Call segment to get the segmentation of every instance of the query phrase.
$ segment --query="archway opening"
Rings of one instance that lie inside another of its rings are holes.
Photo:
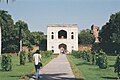
[[[62,43],[62,44],[59,45],[60,53],[65,54],[67,51],[67,45]]]
[[[58,33],[58,39],[66,39],[67,37],[67,32],[64,30],[60,30]]]

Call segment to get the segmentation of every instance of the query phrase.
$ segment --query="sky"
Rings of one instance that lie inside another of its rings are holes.
[[[90,29],[92,24],[94,24],[100,27],[100,28],[104,25],[109,21],[110,15],[120,11],[120,0],[15,0],[13,3],[12,0],[9,0],[9,3],[1,2],[0,5],[0,9],[8,11],[9,14],[12,15],[13,20],[16,22],[19,20],[22,20],[27,23],[30,31],[40,31],[45,33],[46,35],[47,31],[47,25],[50,24],[78,24],[78,29],[79,31],[83,29]]]

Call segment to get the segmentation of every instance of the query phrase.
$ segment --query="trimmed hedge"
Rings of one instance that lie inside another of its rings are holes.
[[[31,62],[33,61],[33,53],[32,52],[28,52],[28,61]]]
[[[25,65],[26,59],[25,51],[21,51],[19,56],[20,60],[20,65]]]
[[[2,55],[2,59],[1,66],[3,71],[11,71],[12,69],[12,61],[11,57],[13,56],[9,55]]]
[[[53,53],[52,51],[40,51],[40,55],[41,54],[43,58],[47,58],[51,56]]]
[[[120,54],[118,54],[116,60],[114,67],[115,71],[114,69],[115,74],[116,72],[120,80]]]
[[[105,69],[108,67],[107,59],[107,57],[106,53],[101,50],[98,52],[98,53],[94,51],[72,51],[72,55],[77,58],[81,58],[86,62],[88,63],[89,62],[93,64],[97,63],[95,64],[97,65],[100,67],[98,68]]]
[[[106,69],[108,66],[107,57],[106,53],[101,50],[96,58],[96,65],[100,66],[99,67],[99,68],[104,69]]]

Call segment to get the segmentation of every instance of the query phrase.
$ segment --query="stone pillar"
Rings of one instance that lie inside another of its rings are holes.
[[[2,43],[1,45],[2,41],[1,35],[2,37],[1,29],[1,25],[0,28],[0,55],[1,55]]]

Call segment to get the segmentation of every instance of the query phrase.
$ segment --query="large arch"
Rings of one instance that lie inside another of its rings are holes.
[[[58,39],[67,39],[67,31],[63,30],[60,30],[58,33]]]
[[[67,45],[62,43],[63,44],[61,44],[58,46],[60,50],[61,51],[59,52],[64,54],[67,50]]]

